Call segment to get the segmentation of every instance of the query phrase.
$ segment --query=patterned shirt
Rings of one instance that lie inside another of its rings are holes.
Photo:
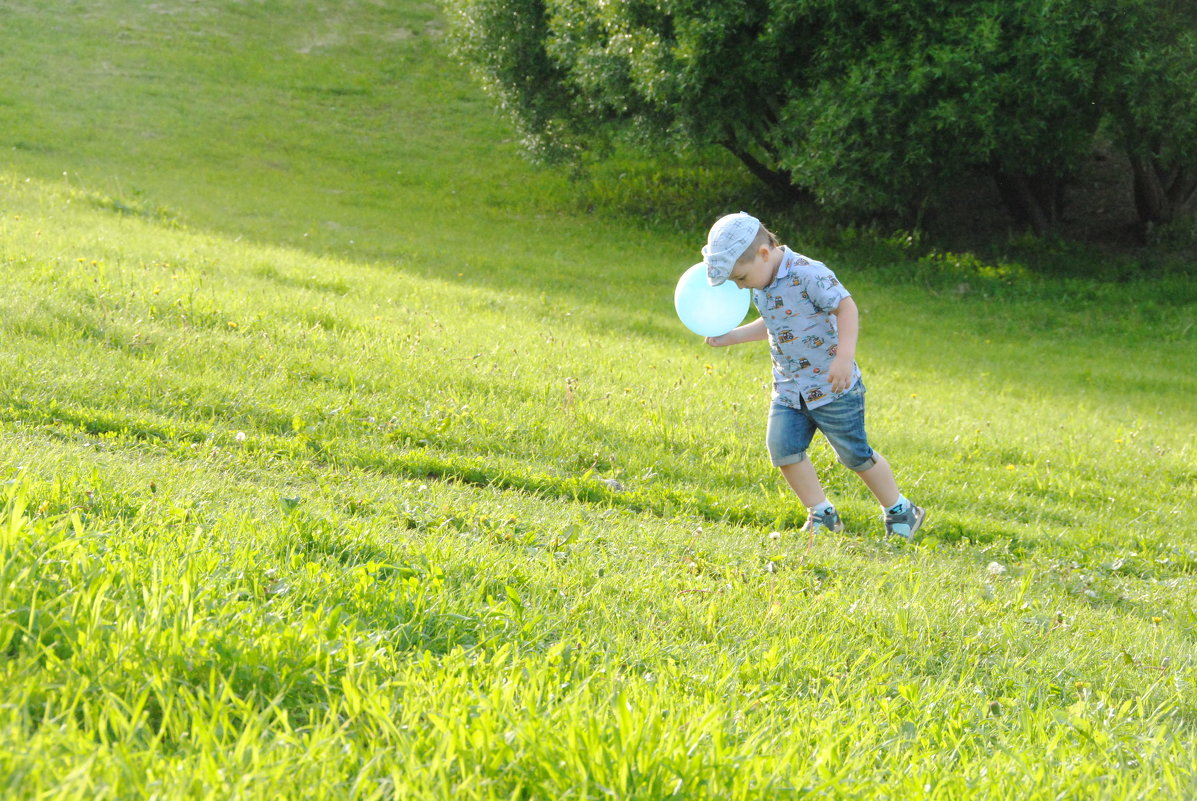
[[[783,257],[773,283],[763,289],[753,291],[753,302],[767,325],[773,364],[774,398],[793,408],[801,408],[804,400],[807,408],[816,408],[837,399],[842,393],[832,392],[827,376],[838,347],[837,319],[831,312],[850,294],[824,264],[810,260],[783,246]],[[860,369],[854,362],[851,389],[860,379]]]

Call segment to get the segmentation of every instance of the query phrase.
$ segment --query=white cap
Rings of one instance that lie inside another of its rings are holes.
[[[762,224],[758,219],[744,212],[722,216],[710,229],[706,246],[701,249],[703,260],[707,267],[708,283],[713,286],[719,286],[727,280],[736,263],[753,242]]]

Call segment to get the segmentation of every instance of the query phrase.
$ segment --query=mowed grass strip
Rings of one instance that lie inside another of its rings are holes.
[[[247,465],[289,458],[609,502],[666,516],[679,511],[776,529],[801,524],[804,513],[783,490],[761,451],[769,365],[762,347],[712,351],[683,331],[673,318],[664,286],[652,309],[610,307],[597,277],[593,301],[565,300],[519,285],[505,291],[416,275],[383,263],[362,264],[275,247],[257,247],[96,207],[73,193],[10,179],[4,240],[28,249],[7,254],[10,287],[1,294],[6,353],[14,365],[0,411],[6,421],[113,436],[180,453],[212,447]],[[1159,360],[1178,369],[1152,385],[1130,361],[1066,360],[1079,344],[1061,345],[1045,360],[1011,316],[1021,313],[1031,327],[1043,309],[1023,285],[993,288],[1008,297],[972,308],[958,297],[879,281],[862,271],[858,294],[866,322],[862,358],[872,399],[870,429],[911,493],[938,511],[931,533],[941,540],[1001,541],[1062,556],[1084,546],[1116,558],[1133,549],[1152,559],[1185,552],[1174,527],[1193,502],[1192,416],[1184,413],[1193,378],[1179,369],[1188,342],[1159,343]],[[862,536],[878,532],[872,500],[821,444],[816,447],[828,483]],[[1087,330],[1093,352],[1127,354],[1122,330]],[[613,493],[597,479],[618,479],[625,491]]]
[[[751,798],[763,793],[870,793],[883,786],[945,798],[980,789],[1002,797],[1031,780],[1037,793],[1118,797],[1191,786],[1189,636],[1170,610],[1192,603],[1192,586],[1048,572],[1014,565],[1001,574],[966,552],[878,551],[843,539],[809,552],[734,528],[698,529],[525,499],[514,501],[467,488],[431,488],[365,517],[288,508],[257,518],[176,507],[154,492],[124,518],[101,511],[119,494],[93,476],[49,486],[18,478],[5,493],[4,545],[5,758],[10,791],[26,795],[197,795],[497,797],[616,793],[623,797]],[[75,494],[79,507],[58,511]]]
[[[1192,553],[1167,516],[1188,513],[1182,443],[1170,452],[1149,417],[1123,433],[1125,452],[1170,468],[1177,494],[1118,538],[1101,516],[1143,501],[1143,481],[1117,477],[1101,420],[1053,420],[1086,448],[1047,472],[1030,437],[994,412],[961,439],[932,427],[941,410],[920,395],[901,402],[931,427],[917,438],[897,419],[876,426],[915,456],[924,493],[968,493],[939,478],[973,460],[972,487],[985,502],[941,503],[929,540],[913,548],[880,541],[878,521],[858,493],[851,536],[807,542],[769,515],[801,519],[744,433],[757,414],[740,400],[745,428],[726,426],[728,385],[761,398],[760,354],[690,355],[688,336],[595,334],[606,347],[559,349],[562,332],[592,326],[461,286],[295,251],[251,246],[109,210],[81,207],[69,192],[10,180],[5,265],[15,277],[4,299],[7,492],[5,631],[12,789],[85,796],[108,784],[124,794],[327,793],[509,797],[512,793],[747,798],[762,793],[863,793],[883,783],[913,793],[1005,792],[1030,775],[1043,793],[1131,794],[1168,783],[1191,787]],[[490,337],[502,324],[526,333],[519,355],[504,355]],[[489,326],[449,325],[431,311],[466,306]],[[490,365],[491,390],[454,363]],[[610,350],[605,379],[583,357]],[[597,481],[613,475],[627,484],[622,494]],[[830,484],[848,494],[854,486],[832,471]],[[899,383],[882,368],[873,388]],[[397,284],[420,291],[393,299]]]

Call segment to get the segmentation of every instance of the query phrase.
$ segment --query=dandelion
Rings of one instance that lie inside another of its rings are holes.
[[[775,541],[779,540],[781,536],[780,532],[776,531],[772,531],[774,532],[770,532],[768,536],[770,540]]]
[[[987,567],[987,572],[993,576],[999,576],[1004,574],[1007,572],[1007,568],[1003,565],[995,561],[991,561]]]
[[[247,438],[246,432],[238,431],[235,436],[235,440],[239,443],[245,442]]]

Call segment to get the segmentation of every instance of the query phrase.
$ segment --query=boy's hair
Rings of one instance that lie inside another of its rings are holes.
[[[758,251],[760,247],[767,245],[772,248],[780,247],[780,241],[776,235],[761,224],[755,237],[750,244],[736,261],[737,264],[744,260],[752,257]]]

